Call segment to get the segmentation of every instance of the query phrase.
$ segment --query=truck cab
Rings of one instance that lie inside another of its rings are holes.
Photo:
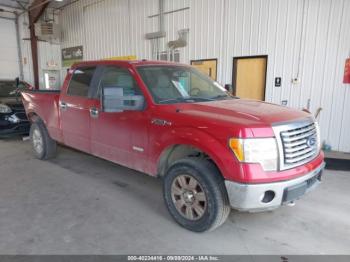
[[[212,230],[222,224],[227,218],[231,208],[252,212],[270,210],[294,201],[313,189],[320,183],[324,166],[318,124],[310,114],[297,110],[260,101],[240,99],[229,94],[221,85],[187,65],[155,61],[92,61],[76,64],[69,70],[60,92],[27,91],[22,93],[27,115],[32,123],[31,138],[35,155],[41,160],[55,156],[56,142],[162,179],[165,204],[176,222],[188,229],[199,232]]]

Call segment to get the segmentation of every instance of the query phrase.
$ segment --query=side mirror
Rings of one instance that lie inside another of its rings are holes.
[[[229,92],[232,92],[232,85],[230,84],[225,84],[224,88]]]
[[[15,80],[16,89],[20,88],[19,87],[20,82],[19,77],[16,77]]]
[[[103,87],[102,90],[101,101],[102,107],[102,111],[105,112],[122,112],[126,110],[135,111],[140,111],[144,109],[144,107],[145,101],[143,96],[141,95],[128,95],[124,96],[123,92],[123,88],[119,87]]]

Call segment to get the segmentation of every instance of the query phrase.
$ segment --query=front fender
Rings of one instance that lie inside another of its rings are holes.
[[[196,129],[194,128],[186,127],[184,128],[174,128],[162,133],[157,132],[157,134],[154,138],[154,143],[150,143],[153,145],[150,163],[155,163],[151,168],[151,172],[156,175],[159,167],[162,155],[166,153],[169,149],[176,145],[186,145],[194,147],[205,153],[214,161],[224,178],[230,180],[235,180],[235,176],[240,176],[242,173],[241,167],[234,155],[230,151],[225,140],[222,141],[201,130]]]

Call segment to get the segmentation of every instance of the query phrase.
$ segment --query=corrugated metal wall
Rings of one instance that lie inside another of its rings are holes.
[[[350,1],[346,0],[165,0],[165,11],[188,7],[189,9],[165,15],[165,28],[167,35],[160,43],[160,50],[166,50],[166,42],[177,39],[177,30],[189,28],[189,42],[187,47],[181,49],[181,62],[188,63],[193,59],[218,58],[218,81],[224,84],[232,82],[232,57],[263,55],[268,55],[268,63],[266,89],[266,101],[280,104],[282,100],[288,100],[288,105],[297,108],[303,108],[309,105],[312,113],[322,106],[320,121],[323,139],[336,150],[350,152],[350,86],[342,84],[345,60],[350,54]],[[113,56],[135,55],[139,58],[152,59],[152,46],[150,40],[145,39],[145,34],[158,31],[158,17],[147,17],[158,13],[158,0],[81,0],[64,9],[58,16],[63,29],[62,48],[80,45],[84,45],[84,55],[86,59],[98,59]],[[282,87],[274,87],[274,77],[282,77]],[[292,78],[300,77],[300,84],[292,84]]]

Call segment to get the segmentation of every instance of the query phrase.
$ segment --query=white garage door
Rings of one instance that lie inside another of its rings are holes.
[[[15,22],[11,20],[1,19],[0,17],[0,75],[0,79],[13,79],[19,75],[18,55],[17,50],[16,31],[15,26]]]

